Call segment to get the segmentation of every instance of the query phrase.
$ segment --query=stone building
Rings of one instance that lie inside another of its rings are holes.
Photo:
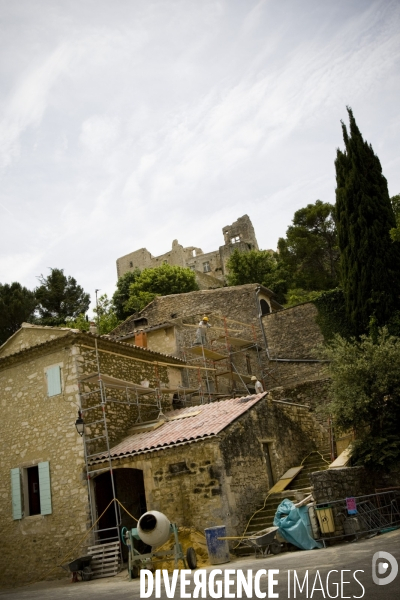
[[[224,244],[214,251],[205,253],[199,247],[184,247],[178,243],[178,239],[173,241],[171,250],[162,255],[155,257],[145,248],[137,250],[117,259],[117,273],[119,277],[138,268],[142,270],[146,268],[153,268],[165,264],[190,268],[195,271],[198,285],[202,289],[215,288],[223,285],[227,272],[227,262],[232,252],[236,249],[243,253],[253,249],[258,250],[258,245],[253,226],[249,217],[245,214],[232,224],[223,228]]]
[[[98,372],[97,358],[102,372],[116,378],[127,380],[140,391],[144,391],[141,382],[145,382],[150,390],[160,383],[165,388],[176,386],[180,382],[183,363],[180,359],[96,336],[65,329],[25,325],[0,348],[0,397],[2,416],[0,423],[0,529],[2,533],[2,550],[0,558],[0,579],[4,585],[34,579],[41,573],[57,565],[62,557],[80,540],[91,524],[85,466],[83,439],[77,433],[75,424],[83,399],[88,405],[100,402],[93,383],[79,384],[81,378]],[[135,392],[131,393],[131,405],[116,403],[126,394],[125,390],[115,389],[105,411],[109,440],[113,444],[119,441],[138,417],[138,411]],[[154,401],[154,396],[141,406],[141,419],[155,419],[160,411],[171,406],[171,395],[167,390]],[[92,426],[92,437],[102,433],[101,408],[85,415],[85,419],[99,423]],[[79,392],[79,385],[83,385],[84,399]]]
[[[185,387],[196,389],[202,386],[203,394],[214,397],[228,396],[255,391],[251,386],[251,377],[255,376],[265,384],[264,374],[266,365],[265,343],[261,319],[263,314],[268,314],[283,307],[274,300],[274,294],[266,288],[257,284],[243,285],[171,295],[156,298],[138,314],[131,316],[110,334],[117,339],[180,357],[190,364],[200,366],[201,370],[197,372],[193,369],[183,374]],[[203,348],[193,347],[198,324],[204,315],[208,316],[210,328],[207,333],[207,345]]]
[[[66,329],[25,326],[0,348],[0,399],[2,407],[0,465],[0,518],[2,534],[2,551],[0,559],[0,579],[3,585],[27,582],[51,571],[50,577],[64,577],[65,573],[57,567],[74,547],[74,556],[85,554],[90,545],[108,543],[107,530],[133,525],[133,521],[121,509],[121,520],[116,527],[117,512],[107,507],[114,494],[130,514],[137,518],[146,510],[159,509],[180,525],[194,526],[199,529],[224,523],[232,535],[241,533],[247,519],[262,501],[271,486],[289,468],[298,464],[312,449],[326,446],[326,432],[306,407],[267,397],[265,393],[171,410],[172,393],[181,385],[183,371],[191,368],[179,357],[107,338]],[[82,412],[86,432],[80,438],[75,427],[79,408]],[[106,429],[110,452],[103,444]],[[95,529],[85,536],[101,515]]]

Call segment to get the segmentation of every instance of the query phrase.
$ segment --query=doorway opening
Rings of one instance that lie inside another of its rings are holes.
[[[272,466],[271,459],[272,442],[266,442],[268,443],[263,443],[263,450],[266,462],[266,467],[269,485],[269,489],[272,488],[275,482]]]
[[[117,504],[118,525],[116,521],[116,512],[113,504],[111,504],[99,521],[96,528],[98,531],[98,539],[104,542],[115,536],[118,531],[119,540],[122,527],[129,529],[136,527],[137,521],[147,510],[144,482],[143,471],[139,469],[129,468],[113,469],[114,484],[116,497],[132,516],[132,517]],[[93,480],[97,515],[101,515],[108,505],[113,499],[113,495],[111,479],[111,472],[105,472],[98,476]],[[139,541],[137,543],[137,549],[141,552],[145,551],[146,545]],[[124,561],[128,558],[127,548],[123,543],[122,547]]]

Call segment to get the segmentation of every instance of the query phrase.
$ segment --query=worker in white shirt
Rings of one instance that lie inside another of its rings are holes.
[[[251,379],[252,382],[254,382],[255,390],[256,394],[259,394],[264,392],[263,386],[261,382],[258,380],[256,376],[252,376]]]
[[[207,316],[204,316],[202,320],[200,322],[198,326],[198,328],[196,332],[196,338],[194,344],[195,345],[205,345],[207,341],[206,333],[208,328],[210,327]]]

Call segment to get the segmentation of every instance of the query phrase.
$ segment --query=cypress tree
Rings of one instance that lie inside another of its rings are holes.
[[[385,325],[399,306],[400,286],[400,243],[391,241],[390,230],[396,226],[396,220],[390,200],[386,180],[382,173],[381,164],[371,145],[364,141],[351,110],[347,107],[350,123],[350,133],[342,121],[342,126],[345,148],[344,152],[338,149],[335,163],[337,184],[336,193],[336,206],[338,238],[340,254],[341,281],[345,297],[347,317],[355,335],[359,336],[367,331],[372,317],[378,326]]]

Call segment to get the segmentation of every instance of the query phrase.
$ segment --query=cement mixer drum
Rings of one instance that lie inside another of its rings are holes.
[[[143,542],[151,546],[159,546],[165,543],[169,539],[171,532],[171,525],[169,520],[163,513],[156,511],[149,511],[142,515],[137,525],[137,531],[140,538]]]

